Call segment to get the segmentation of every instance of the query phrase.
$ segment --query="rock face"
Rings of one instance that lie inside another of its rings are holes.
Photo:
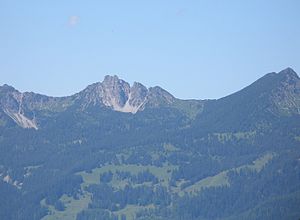
[[[173,103],[176,99],[166,91],[159,87],[150,88],[148,89],[140,83],[136,82],[130,87],[130,84],[121,79],[116,76],[111,76],[107,75],[102,82],[92,84],[82,91],[72,96],[66,97],[50,97],[30,92],[26,92],[22,93],[10,86],[4,84],[0,89],[0,106],[2,111],[10,118],[21,127],[38,129],[38,123],[35,116],[35,112],[43,111],[60,112],[65,110],[73,104],[78,102],[81,107],[81,110],[85,110],[88,106],[98,106],[111,109],[115,111],[131,113],[135,114],[136,112],[144,110],[147,107],[157,107]]]
[[[102,101],[105,106],[110,107],[115,111],[126,112],[136,113],[145,101],[147,94],[148,89],[141,84],[136,83],[131,87],[128,83],[120,79],[116,76],[106,76],[104,80],[101,84],[102,92]]]
[[[35,119],[35,117],[31,118],[27,117],[24,112],[23,103],[24,97],[24,93],[21,93],[13,88],[7,85],[4,85],[0,90],[1,97],[0,98],[0,106],[1,106],[4,113],[5,113],[14,121],[20,126],[24,128],[32,128],[37,129],[37,125]]]
[[[135,82],[134,82],[133,86],[130,88],[130,92],[128,102],[127,100],[128,105],[133,107],[137,110],[145,103],[147,95],[148,95],[148,89],[143,85],[139,83]]]
[[[116,111],[123,112],[129,112],[134,114],[138,111],[144,110],[146,106],[159,106],[165,104],[169,104],[175,101],[175,98],[170,94],[164,90],[159,87],[150,88],[148,89],[140,83],[135,82],[131,87],[127,82],[120,79],[116,76],[105,76],[103,83],[96,83],[89,86],[84,90],[77,95],[83,104],[84,107],[91,105],[95,105],[99,104],[110,108]]]
[[[274,104],[277,108],[280,113],[286,114],[288,115],[297,113],[300,114],[300,80],[297,74],[291,68],[287,68],[277,74],[277,78],[279,79],[279,84],[272,92],[272,99]]]
[[[44,111],[59,112],[64,110],[73,103],[72,101],[73,97],[60,97],[62,98],[49,97],[44,95],[36,94],[32,92],[26,92],[22,93],[12,87],[7,85],[3,85],[2,88],[0,85],[0,109],[11,119],[17,124],[21,127],[26,128],[31,128],[38,129],[38,124],[36,116],[36,112]]]

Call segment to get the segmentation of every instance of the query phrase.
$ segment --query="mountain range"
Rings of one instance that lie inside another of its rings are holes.
[[[155,220],[182,219],[186,220],[223,219],[300,219],[300,78],[294,70],[288,68],[279,72],[267,74],[250,85],[235,93],[220,99],[212,100],[181,100],[158,86],[148,88],[136,82],[132,85],[116,76],[105,76],[103,81],[88,86],[83,90],[73,95],[65,97],[51,97],[31,92],[21,92],[8,85],[0,86],[0,219],[78,219],[125,219]]]

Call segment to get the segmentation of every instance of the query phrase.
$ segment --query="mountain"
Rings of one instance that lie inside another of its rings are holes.
[[[141,111],[147,106],[152,107],[171,104],[175,101],[174,97],[166,91],[159,87],[150,88],[148,89],[143,85],[139,83],[135,82],[132,87],[126,82],[120,79],[116,76],[105,76],[103,83],[96,83],[87,87],[87,88],[78,94],[78,98],[83,106],[93,105],[97,105],[97,104],[108,107],[116,111],[125,112],[136,113],[137,111]]]
[[[142,111],[146,108],[154,108],[170,106],[176,107],[175,105],[182,102],[163,89],[157,86],[155,87],[147,88],[140,83],[136,82],[131,86],[125,81],[120,79],[116,76],[111,76],[107,75],[102,82],[95,83],[78,93],[68,97],[50,97],[30,92],[26,92],[22,93],[10,86],[4,84],[0,89],[0,104],[1,110],[17,124],[24,128],[31,128],[38,129],[40,117],[44,117],[46,114],[65,111],[69,108],[75,107],[79,108],[83,111],[92,106],[97,106],[101,109],[110,109],[115,111],[135,114],[139,111]]]
[[[87,86],[84,90],[67,97],[51,97],[31,92],[20,92],[7,84],[0,87],[0,219],[78,219],[96,219],[181,220],[220,219],[224,220],[243,219],[300,219],[300,187],[300,79],[294,70],[288,68],[277,73],[269,73],[243,89],[233,94],[217,100],[179,100],[160,87],[148,87],[136,82],[132,85],[115,76],[106,76],[103,81]]]
[[[270,120],[271,121],[284,115],[287,116],[298,115],[300,112],[300,80],[298,76],[290,67],[278,73],[270,73],[257,80],[257,81],[238,92],[215,101],[211,101],[206,105],[205,110],[202,115],[199,115],[198,119],[200,124],[205,127],[210,124],[215,124],[214,129],[224,130],[236,128],[240,130],[244,130],[250,127],[254,129],[262,125],[262,121]]]

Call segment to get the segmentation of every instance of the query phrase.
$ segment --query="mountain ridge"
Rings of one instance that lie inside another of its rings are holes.
[[[122,81],[129,84],[129,83],[120,78],[116,75],[105,75],[103,81],[101,82],[96,82],[89,85],[83,89],[78,92],[76,92],[73,94],[64,96],[53,96],[45,94],[39,93],[32,91],[28,91],[20,92],[18,89],[11,85],[5,83],[1,86],[0,87],[0,91],[4,89],[7,90],[13,90],[17,91],[21,93],[30,93],[43,96],[46,96],[50,98],[65,98],[73,96],[83,91],[89,87],[95,84],[99,84],[104,82],[105,80],[105,78],[111,78],[109,77],[115,78],[113,77],[117,78]],[[258,81],[259,80],[264,78],[268,76],[277,76],[275,75],[285,76],[287,75],[297,79],[300,79],[299,75],[290,67],[288,67],[278,72],[271,72],[264,75],[252,83],[250,85]],[[221,99],[225,97],[229,96],[243,89],[243,88],[239,90],[223,97],[215,99],[199,99],[195,98],[181,99],[182,100],[216,100]],[[139,84],[145,87],[142,83],[134,81],[133,84]],[[157,87],[162,89],[165,90],[159,86],[152,86],[154,87],[150,87],[147,89]]]
[[[219,109],[218,103],[228,102],[227,99],[231,102],[236,99],[241,100],[231,104],[233,106],[238,106],[242,105],[247,106],[250,100],[243,100],[237,97],[245,95],[256,101],[260,99],[273,99],[271,100],[264,100],[265,105],[271,102],[272,107],[271,112],[276,108],[280,114],[296,114],[300,113],[300,79],[296,72],[291,68],[287,68],[277,73],[270,73],[265,75],[246,87],[232,94],[216,100],[183,100],[176,98],[170,93],[158,86],[146,88],[143,84],[136,82],[132,85],[116,76],[105,75],[103,82],[97,82],[87,86],[86,88],[79,92],[69,96],[57,97],[53,97],[32,92],[20,92],[13,87],[6,84],[0,87],[0,106],[4,113],[19,125],[24,128],[31,128],[38,129],[38,120],[35,115],[37,111],[42,111],[59,112],[64,111],[74,104],[78,104],[83,111],[90,106],[97,106],[110,109],[114,111],[135,114],[148,108],[168,107],[175,108],[188,114],[195,115],[202,111],[203,103],[213,103],[213,110],[208,107],[203,108],[213,112]],[[191,113],[189,109],[193,109]],[[258,109],[257,111],[263,111]]]

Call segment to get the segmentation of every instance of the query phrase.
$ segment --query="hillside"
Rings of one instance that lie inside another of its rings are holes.
[[[245,88],[233,94],[217,100],[181,100],[159,87],[148,88],[137,82],[132,85],[116,76],[106,76],[103,82],[98,82],[71,96],[65,97],[51,97],[30,92],[20,92],[11,86],[6,85],[0,86],[0,219],[37,219],[50,220],[54,219],[151,220],[195,220],[218,219],[226,220],[241,219],[300,219],[300,78],[290,67],[277,73],[269,73]]]

